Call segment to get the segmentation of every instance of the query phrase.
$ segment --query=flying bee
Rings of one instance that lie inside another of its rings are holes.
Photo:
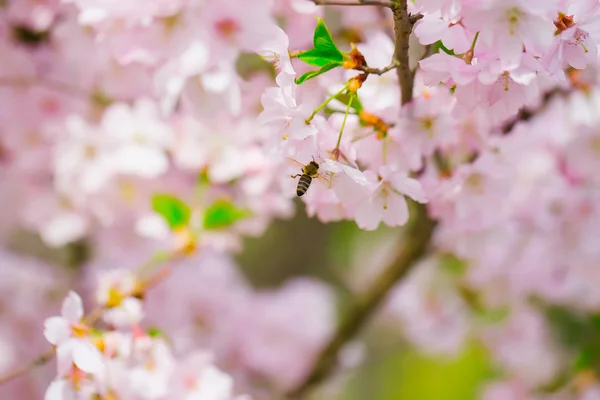
[[[324,183],[329,184],[330,182],[322,176],[319,172],[319,164],[315,161],[313,156],[313,160],[309,162],[309,164],[304,165],[300,163],[293,159],[289,158],[289,160],[300,167],[302,171],[302,174],[291,175],[292,178],[300,177],[297,186],[296,192],[298,197],[303,196],[308,190],[314,178],[315,179],[321,179]]]

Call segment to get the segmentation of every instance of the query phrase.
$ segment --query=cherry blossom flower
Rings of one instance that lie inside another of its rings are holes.
[[[114,154],[114,161],[116,169],[119,173],[138,175],[145,178],[153,178],[166,172],[168,168],[168,159],[165,152],[172,142],[173,136],[171,128],[159,119],[156,104],[146,99],[140,99],[133,108],[123,104],[114,104],[107,109],[102,119],[102,128],[106,133],[118,146]]]
[[[108,323],[117,327],[132,325],[140,322],[143,317],[141,300],[136,297],[142,285],[138,278],[135,277],[131,271],[123,270],[115,270],[104,273],[98,280],[98,290],[96,296],[97,302],[106,308],[103,315],[103,319]]]
[[[405,172],[395,171],[385,166],[380,168],[378,176],[371,177],[371,182],[375,184],[371,194],[361,201],[357,206],[355,217],[359,227],[368,230],[373,230],[377,228],[382,221],[389,226],[400,226],[406,224],[409,218],[409,211],[405,196],[407,196],[421,203],[426,203],[427,199],[418,181],[408,177]]]
[[[503,68],[511,69],[520,66],[524,45],[532,55],[543,54],[548,50],[552,42],[552,36],[553,26],[549,23],[557,9],[557,0],[538,0],[532,1],[512,0],[507,2],[489,1],[484,1],[463,10],[463,24],[474,32],[480,31],[480,39],[496,50]]]
[[[57,346],[58,371],[59,375],[64,375],[71,370],[73,364],[82,371],[88,373],[95,373],[99,371],[103,364],[102,358],[98,349],[90,342],[86,338],[89,328],[82,322],[83,314],[83,307],[81,298],[74,292],[70,292],[62,304],[61,317],[52,317],[47,319],[44,324],[44,335],[50,343]]]

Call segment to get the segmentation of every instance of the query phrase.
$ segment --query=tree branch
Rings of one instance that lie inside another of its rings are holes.
[[[399,64],[394,60],[391,64],[383,68],[376,68],[364,67],[360,68],[360,70],[368,74],[382,75],[383,74],[399,66]]]
[[[564,97],[568,95],[572,92],[572,89],[555,88],[543,94],[540,104],[535,108],[522,108],[515,117],[504,123],[501,128],[501,132],[505,135],[510,133],[519,122],[526,121],[543,112],[552,100],[557,97]]]
[[[358,0],[355,2],[351,2],[328,0],[312,0],[316,5],[333,6],[374,6],[392,8],[394,4],[390,1],[378,0]]]
[[[418,20],[417,16],[413,16],[408,13],[407,6],[407,0],[397,0],[393,7],[395,41],[394,62],[400,64],[396,70],[401,88],[401,104],[406,104],[412,100],[414,79],[409,64],[409,41],[412,31],[414,23]]]
[[[13,370],[7,374],[0,377],[0,385],[20,376],[39,366],[43,366],[44,365],[54,358],[55,352],[53,348],[45,353],[39,356],[27,364],[18,369]]]
[[[317,358],[311,370],[301,384],[288,395],[292,398],[297,398],[301,396],[311,388],[325,379],[336,366],[337,357],[339,352],[347,342],[353,338],[385,299],[388,293],[397,282],[407,275],[411,268],[427,251],[436,223],[428,215],[426,206],[412,202],[411,222],[406,229],[401,249],[392,263],[379,275],[365,292],[358,296],[355,302]],[[381,74],[395,68],[397,72],[401,89],[401,105],[407,104],[412,100],[414,75],[410,69],[408,60],[409,40],[415,22],[423,17],[419,15],[411,16],[407,10],[407,0],[394,0],[392,7],[394,17],[395,49],[392,64],[382,69],[364,69],[368,73]]]
[[[414,209],[412,213],[413,218],[405,233],[403,246],[392,263],[377,277],[367,290],[358,297],[332,337],[319,355],[311,371],[299,387],[289,394],[290,398],[298,398],[314,386],[324,380],[335,367],[338,353],[349,340],[353,338],[386,297],[391,288],[409,272],[411,268],[426,252],[436,223],[428,217],[426,206],[412,202]]]

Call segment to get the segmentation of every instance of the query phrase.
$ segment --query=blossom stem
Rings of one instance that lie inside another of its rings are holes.
[[[542,113],[548,106],[555,97],[568,97],[573,91],[573,89],[556,88],[545,93],[542,97],[540,104],[537,108],[522,108],[513,119],[509,120],[505,124],[501,126],[501,133],[505,135],[509,134],[518,123],[530,120],[534,116]]]
[[[479,35],[479,31],[477,31],[472,42],[469,52],[474,52],[474,49],[476,45]]]
[[[350,96],[345,114],[342,123],[334,152],[336,155],[339,151],[339,149],[341,142],[341,140],[345,126],[346,122],[353,100],[356,95],[355,93]]]
[[[312,113],[305,121],[307,125],[309,124],[319,111],[320,111],[324,108],[334,99],[348,89],[349,85],[349,83],[347,83],[343,88],[328,98],[312,112]]]
[[[30,371],[39,366],[44,365],[53,359],[55,355],[55,351],[56,350],[52,349],[42,354],[27,364],[20,368],[14,370],[0,377],[0,385],[8,382]]]

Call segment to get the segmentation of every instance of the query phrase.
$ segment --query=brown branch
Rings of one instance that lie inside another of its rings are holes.
[[[551,101],[556,97],[564,97],[572,93],[572,89],[556,88],[547,92],[542,96],[541,103],[535,108],[523,108],[518,112],[516,116],[502,125],[501,132],[505,135],[510,133],[519,122],[529,121],[528,120],[544,111]]]
[[[412,72],[409,65],[409,39],[412,32],[413,26],[417,19],[417,16],[413,16],[408,13],[407,6],[407,0],[397,0],[393,8],[394,25],[395,41],[394,62],[400,64],[396,70],[401,88],[401,104],[406,104],[412,100],[414,79]]]
[[[416,14],[414,15],[409,15],[409,19],[410,23],[414,25],[417,21],[423,18],[425,16],[422,14]]]
[[[413,218],[405,233],[403,245],[393,262],[380,274],[365,292],[358,296],[356,300],[330,340],[319,355],[311,371],[305,379],[288,397],[293,398],[299,398],[308,390],[325,379],[336,366],[337,356],[339,352],[347,342],[355,336],[386,297],[391,288],[409,272],[411,268],[426,252],[436,223],[428,217],[426,206],[420,204],[412,203],[414,207],[412,214]]]
[[[377,277],[367,290],[358,297],[328,342],[323,348],[305,379],[288,396],[292,398],[299,398],[310,389],[324,380],[336,366],[339,352],[348,341],[355,337],[362,327],[385,299],[392,287],[408,273],[415,264],[426,252],[432,237],[436,222],[429,218],[426,206],[411,202],[412,207],[410,224],[406,229],[402,246],[393,262]],[[407,0],[394,0],[392,7],[394,16],[395,48],[392,64],[380,70],[364,71],[370,73],[383,73],[395,68],[397,72],[401,89],[401,105],[407,104],[412,100],[414,75],[410,69],[408,60],[409,40],[414,23],[422,17],[420,15],[412,16],[407,12]]]
[[[394,59],[391,64],[383,68],[376,68],[364,67],[358,69],[368,74],[370,74],[381,75],[389,71],[398,67],[399,67],[399,65]]]
[[[7,375],[0,376],[0,385],[20,376],[39,366],[43,366],[44,365],[54,358],[55,354],[54,349],[51,349],[36,358],[27,364],[6,374]]]
[[[333,6],[374,6],[392,8],[394,4],[390,1],[378,0],[358,0],[355,2],[351,2],[328,0],[312,0],[316,5]]]

